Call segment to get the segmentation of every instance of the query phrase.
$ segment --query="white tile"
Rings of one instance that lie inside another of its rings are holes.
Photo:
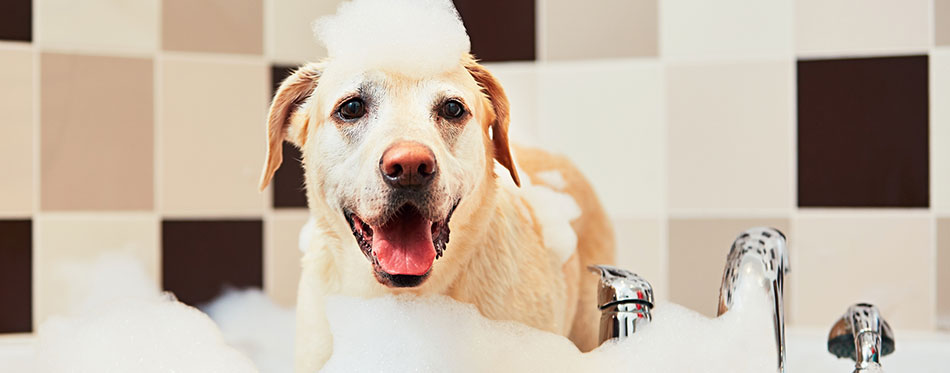
[[[792,54],[792,0],[758,1],[742,0],[699,1],[695,0],[662,0],[660,4],[660,54],[665,57],[733,57],[759,55]]]
[[[34,17],[37,44],[56,49],[145,53],[154,51],[158,44],[159,0],[35,0],[34,5],[36,13]]]
[[[510,62],[508,63],[485,63],[485,67],[499,80],[510,102],[510,120],[509,134],[511,141],[523,145],[533,145],[539,143],[538,124],[538,87],[539,83],[538,76],[538,69],[535,63]]]
[[[654,290],[655,301],[663,301],[668,299],[669,288],[667,282],[666,257],[666,248],[663,244],[663,230],[660,219],[636,219],[622,218],[612,220],[616,238],[616,265],[634,272],[641,276],[651,284]]]
[[[892,52],[926,51],[930,43],[930,25],[932,21],[930,14],[930,0],[798,0],[795,4],[795,31],[796,49],[799,54],[837,55],[854,54],[876,54]]]
[[[790,208],[792,201],[790,162],[792,155],[790,129],[793,124],[792,94],[793,64],[789,61],[731,64],[675,64],[667,66],[667,112],[669,144],[669,207],[674,210],[717,209],[721,212],[753,209],[757,211],[777,211]]]
[[[657,61],[637,60],[617,60],[606,62],[569,63],[553,63],[542,66],[539,85],[539,130],[542,143],[546,149],[566,155],[590,181],[607,211],[612,217],[630,217],[655,216],[661,209],[664,196],[662,188],[663,182],[664,129],[662,119],[662,70]]]
[[[286,63],[301,63],[309,61],[316,61],[326,56],[326,49],[316,40],[311,24],[320,17],[327,15],[334,14],[341,0],[266,0],[265,6],[268,10],[265,28],[265,53],[274,60]]]
[[[868,302],[876,305],[895,330],[932,329],[935,324],[935,252],[931,217],[928,213],[908,211],[860,212],[819,211],[800,213],[789,241],[792,266],[791,281],[795,288],[794,316],[797,324],[829,328],[851,303]]]
[[[932,52],[929,60],[931,73],[930,78],[931,93],[930,102],[931,113],[930,134],[931,206],[933,210],[940,214],[950,214],[950,106],[943,104],[950,102],[950,48],[941,48]]]
[[[538,50],[540,60],[573,60],[651,56],[656,56],[658,52],[658,0],[591,0],[583,1],[539,0],[537,4],[539,29]]]

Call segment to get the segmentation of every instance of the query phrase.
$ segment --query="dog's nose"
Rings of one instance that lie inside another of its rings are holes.
[[[427,185],[436,176],[437,166],[434,154],[430,148],[417,142],[400,142],[389,147],[382,155],[379,166],[382,175],[388,184],[395,187],[418,187]]]

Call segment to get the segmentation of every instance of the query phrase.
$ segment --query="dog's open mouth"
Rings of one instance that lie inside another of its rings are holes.
[[[385,223],[373,226],[365,222],[356,213],[344,211],[345,216],[360,247],[366,257],[372,262],[377,279],[385,285],[395,287],[412,287],[420,285],[429,274],[435,260],[441,257],[449,240],[449,223],[454,207],[442,221],[434,221],[427,219],[419,209],[410,203],[406,203],[393,214]]]

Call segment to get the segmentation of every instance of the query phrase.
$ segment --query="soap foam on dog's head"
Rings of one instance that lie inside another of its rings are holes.
[[[317,37],[326,47],[330,59],[335,63],[341,63],[356,69],[391,69],[404,74],[420,76],[440,73],[458,66],[460,61],[470,50],[470,42],[462,21],[450,0],[355,0],[341,4],[335,15],[323,17],[314,23],[314,30]]]

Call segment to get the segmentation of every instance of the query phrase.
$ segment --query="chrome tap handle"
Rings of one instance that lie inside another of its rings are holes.
[[[776,343],[778,371],[784,373],[786,356],[785,345],[784,308],[783,300],[784,294],[784,277],[790,270],[785,235],[775,228],[758,227],[747,230],[738,236],[733,243],[728,255],[722,280],[717,314],[721,315],[727,312],[732,308],[737,287],[739,283],[741,273],[740,268],[748,261],[760,265],[764,279],[768,284],[768,293],[773,305],[773,325]]]
[[[873,304],[859,303],[850,306],[845,314],[832,328],[829,334],[828,345],[828,350],[839,358],[846,357],[850,358],[856,362],[854,373],[867,372],[881,372],[880,356],[889,354],[894,351],[894,340],[893,333],[888,323],[880,316],[880,312]]]
[[[601,276],[598,288],[598,307],[601,311],[601,318],[599,339],[601,343],[614,338],[624,338],[634,333],[652,320],[651,311],[654,305],[653,289],[649,282],[636,274],[627,270],[616,267],[604,265],[594,265],[587,268]]]

